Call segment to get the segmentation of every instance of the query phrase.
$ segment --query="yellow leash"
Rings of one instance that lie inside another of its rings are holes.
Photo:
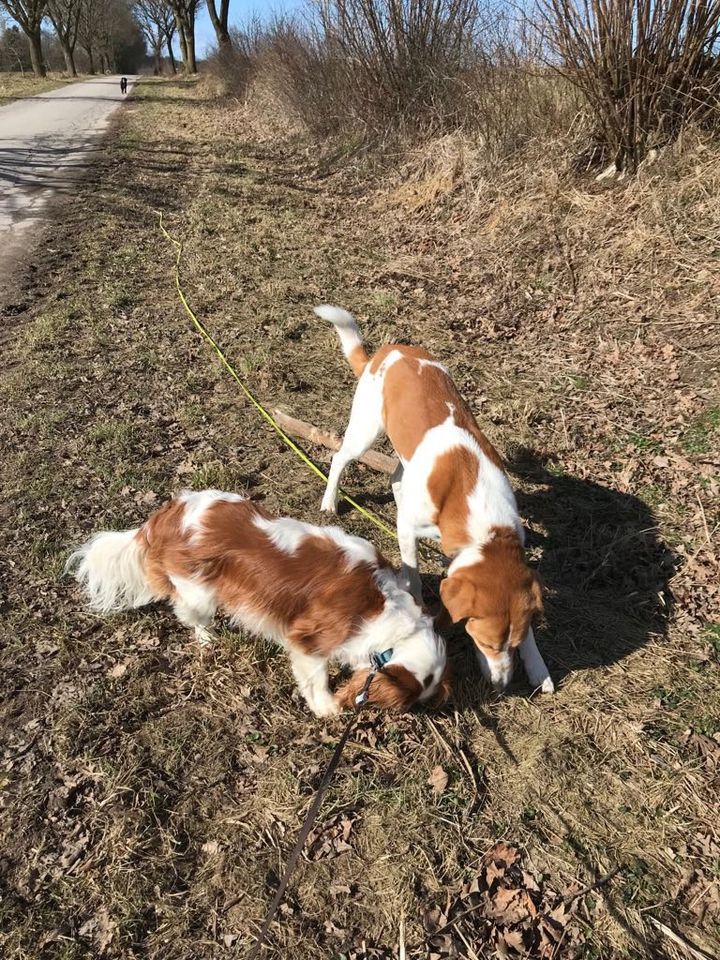
[[[214,338],[192,310],[183,292],[180,280],[180,263],[183,250],[183,243],[173,238],[164,227],[162,211],[158,211],[160,231],[175,246],[175,283],[178,294],[184,309],[198,331],[214,350],[223,365],[237,383],[246,397],[286,444],[318,477],[327,483],[327,476],[323,471],[283,430],[270,413],[244,383]],[[348,503],[363,516],[386,534],[397,540],[396,532],[386,524],[373,512],[357,503],[354,499],[341,492],[341,498]]]

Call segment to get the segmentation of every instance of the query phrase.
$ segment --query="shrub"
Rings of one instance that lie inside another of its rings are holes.
[[[717,114],[720,85],[720,60],[717,55],[720,32],[720,0],[541,0],[545,25],[555,67],[584,94],[597,116],[597,160],[612,160],[617,168],[634,171],[650,150],[673,141],[683,127],[692,121],[706,121]]]

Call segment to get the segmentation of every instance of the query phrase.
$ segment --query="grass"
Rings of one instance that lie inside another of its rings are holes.
[[[696,418],[688,428],[683,438],[683,443],[687,452],[691,454],[708,454],[717,450],[720,439],[720,407],[713,407],[704,412]]]
[[[37,78],[30,73],[0,72],[0,105],[6,104],[20,98],[29,97],[48,92],[70,83],[74,83],[88,78],[84,77],[70,78],[62,74],[50,73],[44,78]]]
[[[713,955],[718,953],[716,780],[706,750],[720,723],[715,480],[686,442],[698,425],[712,437],[714,330],[688,324],[678,294],[706,253],[699,235],[713,236],[720,157],[705,144],[674,160],[655,189],[640,181],[602,193],[581,181],[508,168],[475,205],[471,170],[462,197],[413,213],[397,206],[393,171],[358,185],[358,171],[343,169],[318,180],[305,148],[246,139],[242,114],[192,83],[146,81],[115,127],[101,169],[52,229],[39,271],[22,281],[12,322],[19,332],[0,380],[4,460],[0,501],[5,530],[0,658],[3,674],[3,956],[178,957],[245,956],[342,722],[317,723],[302,707],[284,655],[221,626],[217,645],[199,650],[163,608],[101,620],[87,613],[59,569],[67,549],[94,529],[136,525],[173,490],[215,484],[249,491],[270,509],[318,523],[319,485],[264,427],[185,319],[172,282],[173,253],[158,232],[155,210],[163,209],[169,231],[184,240],[183,282],[191,303],[264,400],[323,427],[343,429],[353,384],[331,334],[312,320],[311,305],[329,300],[354,309],[371,345],[390,337],[423,342],[448,364],[489,435],[506,454],[546,591],[546,622],[538,638],[560,688],[554,698],[531,698],[522,677],[508,696],[497,698],[484,686],[459,633],[452,647],[456,678],[454,702],[444,713],[361,720],[320,816],[320,833],[330,835],[338,812],[352,820],[348,851],[302,861],[272,938],[271,956],[397,958],[403,917],[408,957],[425,957],[423,917],[473,879],[486,850],[500,838],[521,848],[528,870],[559,894],[623,864],[612,884],[579,902],[577,935],[556,957],[680,957],[649,919],[656,918]],[[392,521],[386,479],[356,466],[346,485]],[[573,298],[557,232],[586,256]],[[643,240],[660,223],[673,224],[674,246],[646,258]],[[375,539],[375,530],[350,512],[340,519],[351,531]],[[447,790],[437,796],[427,782],[438,764],[450,775]],[[555,284],[536,286],[539,261]],[[492,956],[488,943],[475,941],[475,955]],[[473,956],[458,938],[456,956]]]

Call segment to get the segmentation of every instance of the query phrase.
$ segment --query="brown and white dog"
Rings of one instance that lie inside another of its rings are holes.
[[[334,455],[321,509],[335,513],[340,477],[347,464],[367,451],[383,432],[389,437],[401,462],[391,481],[397,507],[397,531],[403,566],[404,583],[420,603],[421,587],[417,564],[417,538],[428,537],[440,540],[444,554],[452,558],[447,577],[441,584],[441,598],[454,623],[466,619],[466,630],[473,639],[483,674],[500,690],[511,680],[517,648],[532,686],[551,693],[555,687],[536,645],[532,624],[543,608],[539,578],[525,563],[523,529],[513,493],[499,455],[483,434],[445,367],[422,348],[392,344],[381,347],[371,361],[351,313],[326,304],[315,309],[317,315],[334,325],[347,360],[359,380],[341,449]]]
[[[414,702],[446,699],[448,692],[445,643],[411,595],[400,586],[396,573],[370,543],[331,526],[317,527],[288,518],[274,518],[244,496],[213,490],[186,492],[157,510],[142,527],[125,531],[97,533],[71,556],[67,565],[84,588],[91,608],[105,613],[138,607],[160,600],[170,600],[177,618],[204,640],[217,609],[227,613],[236,625],[285,646],[302,696],[316,716],[327,716],[352,705],[365,684],[372,655],[385,654],[386,665],[369,686],[369,702],[392,709],[408,709]],[[329,688],[328,666],[332,660],[352,668],[354,674],[332,695]]]

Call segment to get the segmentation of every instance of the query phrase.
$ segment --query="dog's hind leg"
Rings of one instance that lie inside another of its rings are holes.
[[[417,549],[417,535],[415,527],[407,509],[403,509],[402,505],[398,503],[397,533],[402,563],[401,574],[401,580],[403,587],[409,591],[418,603],[422,605],[422,586],[418,568]]]
[[[326,512],[335,513],[337,509],[338,489],[342,473],[349,463],[358,458],[372,446],[383,431],[381,379],[365,373],[360,379],[353,400],[350,417],[341,446],[337,453],[333,456],[326,489],[320,508]]]
[[[212,632],[208,629],[214,617],[217,607],[214,592],[202,583],[172,575],[171,580],[174,589],[173,608],[178,620],[185,625],[194,629],[197,640],[203,645],[209,644],[214,638]]]
[[[402,463],[400,462],[391,476],[391,485],[395,501],[398,508],[400,507],[400,500],[402,492],[402,481],[404,470]]]

